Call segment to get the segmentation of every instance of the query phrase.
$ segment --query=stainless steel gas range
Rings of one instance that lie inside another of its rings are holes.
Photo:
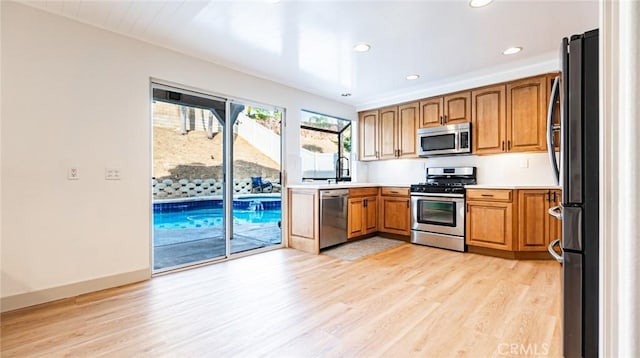
[[[476,167],[426,168],[426,183],[411,185],[411,243],[420,244],[464,252],[466,248],[464,240],[465,232],[465,190],[464,185],[476,184]]]

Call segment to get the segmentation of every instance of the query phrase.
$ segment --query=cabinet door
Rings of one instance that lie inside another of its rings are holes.
[[[366,234],[378,231],[378,212],[377,197],[367,197],[365,203],[366,206],[363,219],[364,223],[365,233]]]
[[[512,203],[470,201],[467,203],[466,230],[466,243],[470,245],[511,251],[513,247],[513,224]]]
[[[547,105],[548,97],[546,76],[539,76],[531,78],[511,82],[507,84],[507,151],[513,152],[536,151],[546,151],[546,123]]]
[[[400,197],[388,197],[380,196],[380,210],[379,231],[388,233],[392,233],[402,235],[410,235],[410,210],[409,206],[410,202],[410,198]]]
[[[417,147],[416,143],[417,137],[417,131],[419,115],[419,102],[414,102],[412,103],[399,106],[398,113],[398,143],[399,157],[417,157]]]
[[[359,156],[361,161],[377,160],[378,124],[378,110],[373,110],[359,113]]]
[[[546,189],[542,190],[518,190],[518,250],[523,251],[546,251],[549,243],[549,231],[550,220],[553,220],[548,213],[551,195],[549,190]]]
[[[474,154],[484,154],[499,153],[506,150],[506,123],[505,116],[506,110],[505,93],[506,85],[497,85],[476,90],[472,92],[472,145]]]
[[[471,122],[471,91],[464,91],[444,96],[444,125],[451,124],[466,123]]]
[[[443,97],[435,97],[433,98],[427,99],[420,101],[420,119],[419,126],[420,128],[437,127],[442,125],[443,107]]]
[[[397,127],[398,107],[394,106],[380,109],[379,113],[379,128],[378,126],[379,134],[379,159],[389,159],[395,157],[397,146]]]
[[[365,232],[365,226],[363,221],[364,213],[364,198],[361,197],[357,198],[349,198],[347,202],[348,206],[347,211],[347,223],[348,239],[354,238],[363,235]]]

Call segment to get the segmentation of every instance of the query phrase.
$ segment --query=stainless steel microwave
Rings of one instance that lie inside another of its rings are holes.
[[[417,135],[418,155],[422,157],[426,157],[438,155],[450,155],[469,154],[471,151],[471,123],[463,123],[429,128],[424,128],[418,129]]]

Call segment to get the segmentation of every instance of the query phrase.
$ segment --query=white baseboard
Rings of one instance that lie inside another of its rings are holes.
[[[124,285],[147,280],[151,278],[151,271],[149,268],[90,280],[51,288],[4,297],[0,298],[0,312],[5,312],[62,299]]]

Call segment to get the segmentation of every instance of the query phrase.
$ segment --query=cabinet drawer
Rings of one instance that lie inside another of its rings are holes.
[[[381,189],[381,195],[386,196],[409,196],[409,188],[401,187],[384,187],[382,188]]]
[[[503,201],[508,202],[512,201],[512,190],[494,189],[468,189],[466,193],[467,200],[472,200],[495,201]]]
[[[349,197],[368,196],[377,196],[378,194],[378,188],[376,187],[374,188],[355,188],[349,189]]]

